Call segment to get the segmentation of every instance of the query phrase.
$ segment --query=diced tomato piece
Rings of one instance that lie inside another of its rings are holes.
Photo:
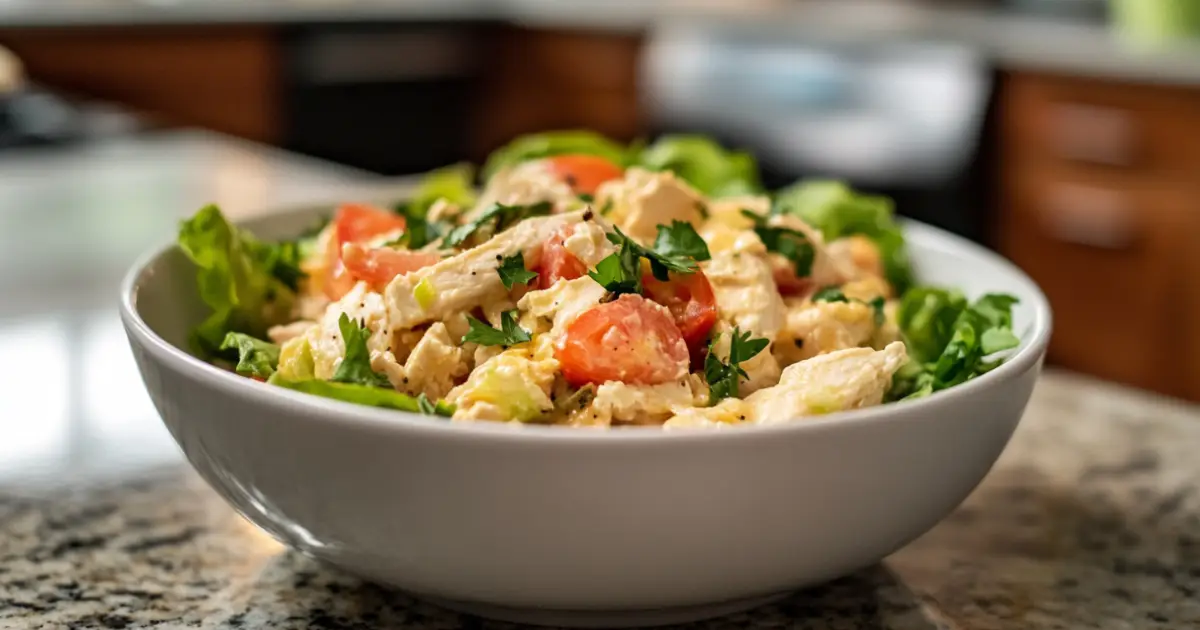
[[[348,274],[356,280],[363,280],[377,290],[381,290],[395,277],[436,263],[441,259],[436,253],[428,252],[398,250],[385,247],[369,249],[357,243],[349,243],[344,246],[342,253],[342,262]]]
[[[718,319],[715,296],[710,283],[703,271],[698,269],[692,274],[671,273],[668,281],[657,280],[651,273],[645,273],[642,279],[645,296],[668,309],[690,350],[694,353],[705,346],[710,331]]]
[[[321,285],[327,297],[332,300],[339,299],[352,289],[357,280],[353,275],[348,272],[342,260],[343,246],[348,243],[359,243],[386,233],[404,229],[406,225],[406,219],[387,210],[363,204],[345,204],[340,207],[333,220],[333,233],[326,250],[327,269],[325,281]]]
[[[565,248],[565,240],[573,234],[575,226],[565,225],[556,230],[545,243],[542,248],[540,257],[534,270],[539,274],[537,280],[539,289],[547,289],[560,279],[574,280],[587,274],[587,268],[585,264]]]
[[[689,361],[688,349],[668,310],[639,296],[626,294],[614,301],[598,305],[584,312],[569,324],[555,352],[564,376],[569,383],[578,387],[588,383],[600,384],[610,381],[641,384],[658,384],[678,379],[687,373]]]
[[[812,290],[813,284],[810,277],[800,277],[796,275],[793,268],[789,265],[775,267],[773,271],[773,276],[779,292],[784,297],[800,296],[805,294]]]
[[[594,194],[597,188],[606,181],[622,178],[623,170],[618,166],[606,159],[598,156],[578,154],[557,155],[548,159],[549,164],[558,177],[566,181],[577,194]]]
[[[362,204],[345,204],[340,207],[334,220],[338,240],[343,244],[351,242],[361,242],[388,232],[405,229],[406,225],[404,217],[384,209]]]
[[[321,286],[329,300],[338,300],[352,289],[357,281],[346,270],[341,257],[341,245],[335,233],[328,243],[325,256],[328,262],[326,266],[326,276]]]

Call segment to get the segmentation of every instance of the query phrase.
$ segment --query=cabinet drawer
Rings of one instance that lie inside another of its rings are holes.
[[[1195,90],[1115,83],[1023,73],[1007,76],[1003,116],[1007,130],[1005,141],[1010,155],[1024,161],[1086,164],[1137,171],[1145,174],[1190,180],[1200,173],[1200,145],[1189,140],[1200,131],[1200,97]]]
[[[1035,279],[1045,291],[1055,312],[1056,325],[1049,353],[1052,360],[1096,375],[1171,394],[1179,393],[1179,376],[1185,362],[1178,345],[1187,321],[1179,269],[1183,249],[1187,242],[1187,225],[1193,200],[1187,189],[1143,184],[1135,178],[1100,177],[1054,171],[1025,169],[1009,174],[1007,211],[1000,229],[1000,249]]]

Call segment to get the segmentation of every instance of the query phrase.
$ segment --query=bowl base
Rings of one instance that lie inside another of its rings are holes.
[[[790,591],[768,595],[708,604],[652,609],[624,610],[555,610],[516,608],[471,602],[463,602],[427,596],[417,596],[431,603],[453,611],[501,621],[542,626],[553,626],[575,628],[627,628],[669,625],[703,620],[749,610],[778,600],[788,596]]]

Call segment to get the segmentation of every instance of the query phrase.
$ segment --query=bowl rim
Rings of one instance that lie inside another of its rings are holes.
[[[939,249],[948,254],[972,256],[1015,277],[1031,297],[1032,317],[1029,336],[1012,356],[997,368],[977,378],[924,398],[820,415],[799,421],[723,428],[664,428],[654,425],[596,429],[510,422],[452,422],[448,419],[409,412],[371,407],[307,394],[280,387],[270,387],[218,367],[200,359],[166,341],[148,326],[137,311],[137,292],[151,264],[178,247],[173,239],[142,254],[126,273],[121,283],[119,313],[132,342],[179,372],[234,398],[253,399],[266,405],[297,411],[288,415],[295,420],[308,419],[345,425],[347,429],[414,432],[450,438],[473,439],[505,439],[583,443],[615,441],[626,443],[691,443],[697,441],[752,439],[794,432],[821,432],[896,421],[899,414],[917,422],[952,407],[968,403],[978,393],[1016,379],[1029,370],[1036,369],[1046,351],[1052,328],[1052,309],[1040,287],[1016,265],[991,250],[945,230],[907,218],[899,218],[907,239],[915,235],[925,249]],[[316,211],[312,205],[284,207],[234,224],[245,226],[281,216]]]

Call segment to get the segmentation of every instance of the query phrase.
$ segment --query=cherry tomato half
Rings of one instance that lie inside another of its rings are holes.
[[[717,310],[715,296],[707,276],[699,269],[690,274],[671,273],[668,281],[657,280],[651,273],[645,273],[642,279],[645,297],[669,309],[687,345],[693,352],[704,347],[707,341],[708,335],[717,320]]]
[[[607,181],[621,178],[624,174],[620,167],[601,157],[591,155],[575,154],[555,156],[548,158],[550,166],[557,176],[567,182],[577,194],[593,194],[600,185]]]
[[[565,279],[569,280],[581,277],[587,273],[587,268],[585,264],[565,248],[565,240],[574,233],[575,226],[565,225],[553,233],[543,246],[539,262],[534,270],[539,274],[537,279],[539,289],[547,289],[560,279]]]
[[[614,301],[595,306],[578,316],[568,327],[556,350],[564,378],[573,385],[580,386],[589,383],[601,384],[610,381],[641,384],[658,384],[678,379],[687,373],[689,361],[688,349],[668,310],[639,296],[626,294]]]

